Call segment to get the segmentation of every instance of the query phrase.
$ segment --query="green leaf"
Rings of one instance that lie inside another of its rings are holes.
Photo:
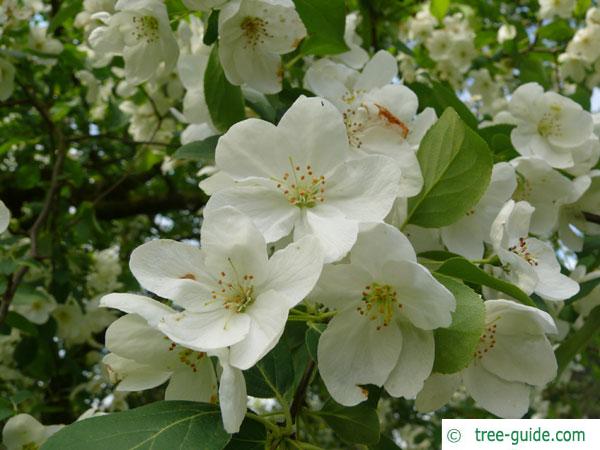
[[[305,337],[305,341],[308,352],[313,361],[317,362],[317,352],[318,344],[321,334],[325,330],[326,326],[325,324],[320,324],[310,323],[307,330]]]
[[[573,358],[587,346],[592,339],[597,336],[600,329],[600,306],[596,306],[589,314],[584,324],[580,329],[576,331],[561,343],[555,352],[558,365],[557,379]]]
[[[374,444],[378,442],[380,438],[380,426],[378,416],[376,410],[365,403],[350,407],[341,406],[330,398],[317,414],[325,420],[342,441],[349,443],[368,444]]]
[[[14,415],[15,413],[13,405],[11,401],[5,398],[0,398],[0,421],[2,421]]]
[[[446,260],[437,270],[436,273],[446,275],[466,281],[475,284],[484,285],[507,294],[524,304],[530,306],[536,306],[531,298],[518,287],[508,282],[495,278],[472,263],[462,257],[457,257]]]
[[[49,36],[70,17],[74,17],[77,13],[81,11],[82,7],[82,0],[70,0],[62,3],[59,10],[55,16],[51,19],[47,32]]]
[[[427,107],[433,107],[440,117],[445,111],[449,107],[453,108],[467,125],[476,130],[478,126],[478,119],[470,110],[457,96],[454,90],[449,86],[433,80],[431,87],[425,84],[416,82],[408,85],[409,88],[415,92],[419,99],[419,105],[421,110]]]
[[[225,448],[225,450],[265,450],[265,442],[267,438],[267,433],[265,427],[257,421],[249,419],[246,419],[242,424],[239,432],[233,435],[230,442]]]
[[[209,46],[213,44],[217,40],[218,36],[218,26],[219,10],[212,9],[207,21],[206,33],[205,31],[203,38],[203,43]]]
[[[454,296],[456,300],[456,309],[452,315],[452,324],[447,328],[439,328],[434,331],[435,343],[435,358],[433,372],[448,374],[458,372],[468,366],[472,359],[485,326],[485,310],[482,298],[475,291],[454,279],[443,275],[435,274],[437,280],[445,286]]]
[[[382,435],[378,443],[374,445],[370,445],[369,448],[371,450],[399,450],[400,448],[395,443],[392,439],[386,436]]]
[[[462,121],[453,109],[448,108],[436,124],[431,127],[421,142],[417,155],[424,178],[424,187],[419,195],[410,199],[408,203],[408,213],[406,222],[425,227],[443,227],[456,222],[475,206],[485,191],[490,181],[493,162],[491,153],[485,141]]]
[[[205,72],[204,83],[204,89],[206,102],[213,123],[218,130],[225,131],[233,124],[244,119],[245,115],[244,103],[241,88],[230,83],[227,79],[219,60],[218,49],[218,45],[214,45],[211,51]]]
[[[450,4],[450,0],[431,0],[430,9],[431,14],[439,20],[443,19],[447,12]]]
[[[582,17],[584,16],[591,5],[591,0],[577,0],[573,13],[575,17]]]
[[[575,29],[570,26],[568,21],[564,19],[558,19],[548,24],[543,26],[538,29],[538,38],[551,40],[554,41],[567,41],[571,39],[574,34]]]
[[[271,398],[275,395],[279,394],[283,395],[290,389],[294,381],[294,371],[291,348],[285,335],[273,349],[252,368],[244,372],[247,386],[247,391],[249,395],[261,398]]]
[[[511,133],[515,126],[507,124],[499,124],[480,128],[478,131],[480,135],[488,144],[494,156],[495,162],[508,161],[519,156],[512,143],[511,138]]]
[[[203,403],[180,401],[165,401],[154,403],[131,410],[88,419],[71,424],[49,438],[43,446],[41,450],[81,450],[83,442],[86,450],[148,450],[153,449],[204,450],[216,450],[223,449],[232,437],[223,430],[218,406]]]
[[[6,317],[5,322],[9,327],[15,328],[33,336],[37,336],[38,332],[37,327],[25,317],[13,311],[9,311]]]
[[[536,82],[543,86],[545,90],[551,88],[551,80],[541,60],[534,57],[534,55],[529,55],[531,56],[522,59],[519,65],[519,79],[521,83]]]
[[[308,33],[308,37],[302,45],[301,50],[303,54],[321,55],[319,56],[342,53],[349,50],[344,40],[345,22],[346,13],[344,0],[294,0],[296,9],[306,28]]]
[[[220,135],[214,135],[200,141],[191,142],[180,147],[176,150],[172,156],[175,159],[195,161],[200,162],[204,165],[214,164],[215,158],[215,151]]]

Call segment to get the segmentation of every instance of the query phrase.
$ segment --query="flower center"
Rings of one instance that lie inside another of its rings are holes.
[[[229,274],[223,271],[219,273],[219,278],[217,282],[220,288],[219,290],[215,290],[211,292],[213,300],[222,299],[225,309],[229,309],[239,313],[245,312],[248,307],[253,304],[255,300],[254,291],[254,276],[251,274],[240,275],[235,268],[230,259],[229,261],[233,270]]]
[[[257,17],[246,17],[242,22],[240,26],[243,31],[246,40],[246,44],[244,48],[250,47],[255,48],[259,44],[264,44],[264,39],[274,37],[267,31],[268,21]]]
[[[361,303],[356,309],[360,314],[366,316],[370,320],[377,321],[377,331],[383,327],[387,327],[393,319],[396,307],[402,308],[402,304],[398,303],[396,290],[391,285],[381,285],[377,283],[373,283],[365,287],[362,293]]]
[[[311,208],[325,201],[324,192],[325,194],[325,177],[315,175],[311,166],[309,164],[304,168],[295,164],[290,157],[291,173],[286,171],[281,179],[274,178],[277,184],[277,188],[280,189],[285,197],[291,205],[301,208]]]
[[[139,41],[145,40],[148,44],[158,42],[159,40],[159,25],[158,21],[155,17],[151,16],[134,16],[132,19],[134,25],[134,29],[132,32],[133,36]]]
[[[562,125],[560,120],[561,106],[557,104],[550,105],[550,110],[544,114],[542,118],[538,123],[537,130],[539,134],[543,137],[554,136],[560,136],[562,133]]]
[[[482,359],[485,354],[495,347],[496,343],[496,337],[495,339],[497,324],[488,324],[484,332],[480,337],[476,350],[474,353],[474,357],[478,359]]]
[[[537,266],[538,263],[535,257],[528,250],[527,243],[524,238],[519,238],[519,244],[509,247],[509,251],[510,251],[526,260],[526,262],[532,266]]]

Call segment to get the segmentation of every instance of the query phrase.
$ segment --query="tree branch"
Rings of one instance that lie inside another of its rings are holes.
[[[55,149],[55,159],[52,172],[49,189],[47,191],[40,213],[28,233],[30,238],[31,244],[29,254],[32,258],[39,259],[40,257],[38,250],[38,236],[41,229],[49,217],[54,199],[59,187],[59,179],[62,172],[67,151],[67,146],[61,129],[52,120],[48,107],[34,95],[26,85],[19,83],[35,108],[46,123],[49,129],[52,144]],[[29,270],[29,266],[21,266],[9,279],[0,306],[0,325],[4,322],[8,313],[8,309],[21,282]]]
[[[307,390],[315,368],[315,363],[311,358],[308,364],[296,391],[290,409],[290,413],[293,420],[296,418],[305,400]]]

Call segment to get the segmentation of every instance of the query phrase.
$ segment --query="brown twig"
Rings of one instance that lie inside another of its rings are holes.
[[[583,212],[583,214],[586,220],[593,223],[598,224],[600,224],[600,215],[595,213],[585,212]]]
[[[306,392],[310,383],[315,367],[315,363],[311,358],[308,364],[296,391],[290,408],[290,412],[292,419],[296,418],[305,400]]]

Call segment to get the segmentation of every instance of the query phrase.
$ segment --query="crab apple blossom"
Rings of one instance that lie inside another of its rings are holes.
[[[565,300],[576,294],[579,290],[579,284],[561,273],[559,264],[553,249],[549,244],[536,238],[528,237],[531,218],[535,208],[524,201],[515,202],[510,199],[501,210],[492,225],[490,236],[495,251],[500,259],[502,266],[493,268],[496,274],[513,282],[528,294],[534,292],[546,300]]]
[[[349,262],[325,266],[320,279],[310,298],[338,311],[321,336],[318,347],[318,360],[320,373],[329,392],[338,403],[350,406],[366,400],[366,390],[361,386],[371,384],[384,387],[389,394],[396,397],[414,398],[431,372],[434,359],[433,329],[451,325],[451,313],[455,308],[455,300],[452,294],[431,275],[428,270],[416,262],[416,256],[408,239],[397,229],[386,224],[364,225],[349,256]]]
[[[118,55],[122,56],[125,62],[125,74],[128,82],[135,85],[142,83],[160,71],[166,73],[170,72],[176,64],[179,50],[176,40],[170,28],[168,15],[164,3],[157,0],[118,0],[115,6],[116,12],[112,15],[108,13],[98,13],[93,16],[105,21],[105,25],[93,30],[89,37],[89,41],[92,48],[97,54],[109,56]]]
[[[427,108],[417,115],[418,103],[417,97],[406,85],[390,84],[397,75],[396,61],[388,52],[380,51],[369,61],[361,72],[354,70],[326,59],[317,60],[307,71],[304,82],[307,87],[318,95],[328,99],[342,112],[348,135],[350,146],[357,156],[372,154],[381,154],[392,158],[396,161],[401,172],[399,195],[409,197],[418,194],[422,187],[423,181],[416,153],[421,140],[426,132],[436,119],[436,115],[433,109]]]
[[[122,391],[138,391],[152,388],[169,381],[165,394],[165,400],[190,400],[206,402],[214,402],[216,398],[216,379],[211,361],[205,353],[185,348],[173,342],[156,328],[163,317],[177,313],[173,309],[159,302],[146,297],[130,294],[109,294],[101,299],[101,306],[119,309],[128,313],[112,323],[106,331],[106,346],[110,353],[104,357],[103,362],[106,366],[112,382],[118,384],[116,389]]]
[[[269,259],[264,238],[249,218],[229,206],[206,215],[202,229],[200,249],[176,241],[164,240],[151,241],[137,248],[132,254],[130,262],[131,270],[142,286],[150,291],[173,301],[185,310],[181,312],[163,317],[157,327],[172,340],[185,347],[201,351],[231,347],[229,361],[232,366],[244,369],[250,368],[276,344],[282,334],[289,310],[303,299],[313,287],[321,273],[322,259],[320,247],[316,238],[308,236],[276,252]]]
[[[216,150],[216,166],[235,181],[235,186],[218,190],[211,197],[205,209],[207,214],[215,209],[229,205],[248,215],[269,244],[293,233],[294,241],[306,236],[315,236],[323,249],[326,263],[338,260],[349,251],[356,239],[359,223],[382,221],[390,210],[398,191],[400,169],[390,158],[380,155],[371,155],[360,158],[352,158],[342,116],[331,103],[324,99],[300,97],[286,112],[277,126],[259,119],[248,119],[233,126],[219,140]]]
[[[291,0],[234,0],[226,4],[221,10],[219,16],[219,57],[228,80],[235,85],[246,84],[250,87],[264,93],[275,93],[281,90],[282,75],[283,69],[280,55],[292,52],[306,35],[306,30]]]
[[[556,376],[557,364],[552,346],[546,335],[558,333],[554,320],[549,314],[538,309],[507,300],[489,300],[485,302],[485,329],[480,338],[473,360],[469,366],[461,372],[447,375],[435,373],[425,381],[424,389],[416,396],[416,408],[423,412],[437,409],[447,403],[460,384],[464,384],[467,391],[481,407],[502,418],[520,418],[528,411],[530,402],[530,393],[535,386],[544,386]]]
[[[520,157],[512,160],[511,162],[517,174],[517,188],[513,196],[515,201],[525,201],[535,208],[531,217],[530,232],[537,235],[547,237],[557,228],[560,207],[568,203],[572,203],[576,187],[575,182],[555,170],[542,159],[530,157]]]
[[[509,104],[509,111],[515,119],[516,128],[512,130],[511,139],[516,150],[523,156],[534,156],[545,160],[551,167],[563,169],[571,167],[575,164],[573,152],[591,137],[593,132],[593,124],[591,115],[578,104],[570,99],[553,92],[544,92],[543,87],[536,83],[528,83],[519,87],[513,94]]]

